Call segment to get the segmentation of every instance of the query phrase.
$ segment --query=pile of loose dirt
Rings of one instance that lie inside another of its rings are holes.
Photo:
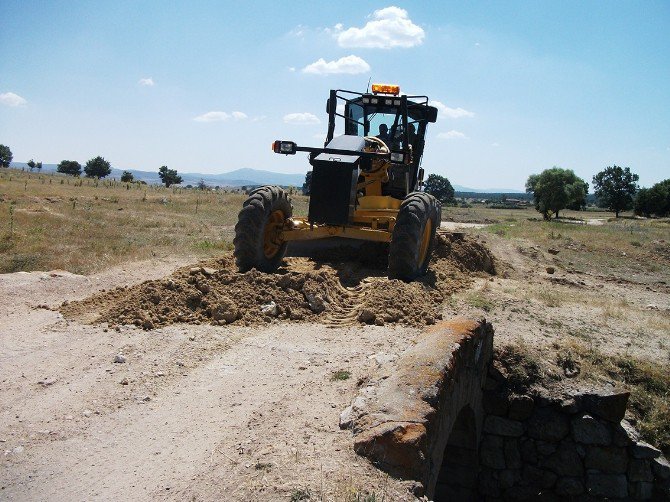
[[[359,322],[371,324],[399,323],[416,326],[433,323],[441,317],[441,306],[448,296],[470,284],[475,273],[495,273],[492,256],[486,248],[475,240],[462,234],[442,234],[437,236],[437,243],[428,274],[420,280],[410,283],[386,279],[385,253],[379,253],[379,248],[359,249],[356,260],[344,260],[346,253],[331,252],[331,261],[294,257],[286,258],[283,265],[276,273],[268,274],[252,270],[246,273],[238,273],[232,255],[200,263],[196,266],[180,268],[169,277],[102,292],[84,300],[63,304],[60,310],[66,317],[91,319],[111,325],[130,324],[150,329],[175,323],[199,323],[253,325],[271,322],[275,319],[298,321],[321,321],[333,324],[349,324]]]

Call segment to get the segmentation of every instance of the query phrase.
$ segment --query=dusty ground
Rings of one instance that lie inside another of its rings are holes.
[[[357,392],[357,384],[381,361],[391,360],[412,344],[420,329],[400,317],[381,326],[363,324],[348,312],[344,322],[323,323],[324,318],[312,310],[303,290],[299,290],[303,320],[241,316],[220,326],[205,316],[175,324],[151,316],[154,330],[139,326],[87,322],[106,317],[102,304],[124,305],[131,294],[149,293],[147,285],[165,284],[175,273],[191,288],[190,279],[193,260],[140,262],[87,277],[60,272],[0,274],[0,446],[3,452],[0,473],[0,498],[7,500],[98,500],[121,499],[178,500],[302,500],[355,500],[373,492],[378,500],[412,500],[406,485],[385,476],[353,453],[350,434],[337,428],[339,415]],[[457,314],[488,317],[496,328],[496,345],[519,341],[539,348],[570,339],[596,345],[603,351],[640,354],[666,365],[670,359],[670,296],[666,273],[616,278],[596,270],[576,273],[560,251],[556,256],[531,244],[483,233],[478,237],[496,256],[496,277],[477,272],[454,288],[442,291],[438,309],[443,317]],[[327,284],[340,271],[321,267]],[[354,291],[361,285],[345,281],[344,291]],[[289,270],[283,273],[315,274],[314,270]],[[230,300],[239,309],[245,307],[234,294]],[[294,258],[294,267],[306,266],[306,262]],[[423,289],[435,288],[435,284],[419,283]],[[57,310],[65,300],[65,317]],[[546,272],[547,265],[555,268],[553,275]],[[454,274],[467,270],[452,268]]]

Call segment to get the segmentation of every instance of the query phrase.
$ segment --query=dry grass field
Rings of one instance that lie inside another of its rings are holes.
[[[73,273],[86,274],[117,264],[160,256],[192,256],[196,258],[207,258],[231,249],[237,215],[246,196],[240,193],[164,187],[114,181],[80,178],[48,173],[30,173],[4,168],[0,173],[0,210],[2,214],[0,234],[0,273],[21,271],[63,269]],[[305,214],[306,198],[297,195],[294,200],[295,214]]]

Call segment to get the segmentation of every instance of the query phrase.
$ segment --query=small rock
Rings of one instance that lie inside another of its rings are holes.
[[[634,482],[640,481],[647,482],[653,482],[654,478],[649,460],[645,459],[631,459],[629,463],[628,470],[627,472],[629,481]]]
[[[155,376],[157,377],[161,377],[165,376],[165,373],[161,371],[157,372],[156,372]]]
[[[491,415],[486,417],[484,424],[484,431],[488,433],[502,436],[517,437],[521,436],[523,433],[523,425],[521,422]]]
[[[231,323],[235,321],[239,316],[239,312],[237,308],[233,302],[229,300],[225,299],[218,304],[212,307],[210,311],[212,319],[216,321],[222,320],[227,323]]]
[[[201,267],[192,267],[194,268],[190,268],[189,273],[191,275],[195,275],[201,272]]]
[[[515,395],[510,398],[508,416],[510,419],[517,420],[525,420],[531,416],[534,406],[534,401],[530,396],[524,395]]]
[[[603,392],[587,392],[577,395],[576,398],[581,404],[583,409],[592,415],[595,415],[608,421],[618,423],[623,419],[626,409],[630,393],[626,391],[623,392],[609,391]]]
[[[553,255],[555,255],[559,254],[560,251],[556,249],[552,248],[550,248],[546,251],[549,253]]]
[[[367,309],[362,309],[359,314],[358,317],[358,321],[364,323],[369,324],[373,324],[375,320],[376,316],[371,310]]]
[[[545,441],[556,442],[564,438],[569,432],[569,425],[568,418],[563,414],[546,408],[537,410],[528,421],[528,435],[532,438]]]
[[[509,406],[508,396],[503,392],[495,390],[484,390],[482,398],[482,404],[485,413],[504,417],[507,414]],[[516,417],[509,417],[516,420]]]
[[[125,363],[126,361],[126,357],[121,354],[117,354],[114,358],[113,362],[116,363]]]
[[[91,410],[87,409],[85,409],[82,413],[84,417],[89,417],[94,413]]]
[[[651,461],[652,468],[655,475],[659,478],[665,480],[670,478],[670,463],[664,456],[659,456]]]
[[[558,495],[565,496],[573,496],[582,494],[584,490],[584,487],[580,478],[574,477],[564,477],[559,479],[556,484],[555,490]]]
[[[355,414],[352,406],[350,405],[341,412],[339,420],[339,425],[340,429],[348,429],[352,426],[355,419]]]
[[[262,313],[269,316],[276,317],[279,313],[279,309],[277,305],[273,300],[269,303],[261,306],[261,313]]]
[[[635,482],[629,483],[630,496],[636,500],[648,500],[652,499],[654,492],[654,484],[651,482],[646,482],[642,481],[640,482]]]
[[[485,434],[481,440],[479,457],[482,464],[483,465],[497,470],[506,468],[504,452],[504,446],[503,438],[499,436],[489,434]]]
[[[583,444],[608,446],[612,441],[612,434],[608,428],[589,415],[585,414],[572,420],[572,433],[574,440]]]
[[[211,276],[215,274],[217,271],[217,270],[212,268],[206,267],[202,267],[201,270],[203,274],[207,276]]]
[[[640,441],[630,446],[630,450],[633,457],[639,459],[651,459],[659,457],[661,454],[660,450],[647,443],[643,441]]]
[[[596,469],[604,473],[615,474],[623,474],[627,472],[628,462],[627,452],[624,448],[592,446],[588,450],[585,460],[585,467],[588,469]]]
[[[48,377],[50,378],[45,378],[37,383],[45,387],[50,386],[57,382],[58,381],[57,379],[53,377]]]
[[[555,453],[540,462],[540,466],[551,470],[559,476],[581,476],[583,473],[582,463],[577,450],[576,446],[572,443],[564,441],[558,447]]]
[[[587,473],[587,494],[598,497],[623,498],[628,497],[628,489],[626,476],[622,474],[613,474]]]
[[[549,274],[554,274],[555,272],[555,268],[550,266],[551,267],[546,267],[546,272]]]
[[[125,385],[124,386],[129,384],[129,380],[127,378],[123,378],[120,382],[121,385]]]
[[[196,287],[197,289],[204,294],[205,294],[209,293],[211,289],[210,285],[204,282],[201,282],[196,285]]]
[[[323,312],[326,308],[325,303],[323,299],[320,295],[309,292],[305,292],[304,295],[308,303],[310,310],[315,313],[319,313]]]
[[[505,464],[508,469],[519,469],[522,467],[521,456],[518,445],[518,440],[514,439],[506,439],[504,444]]]

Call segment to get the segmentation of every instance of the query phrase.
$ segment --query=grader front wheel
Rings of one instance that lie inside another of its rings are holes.
[[[422,192],[415,192],[409,194],[402,202],[392,236],[389,252],[388,278],[400,279],[409,282],[426,273],[434,245],[436,231],[440,224],[440,205],[434,197]]]
[[[292,206],[285,192],[281,188],[273,186],[264,186],[254,190],[250,194],[238,216],[238,222],[235,227],[234,254],[238,268],[242,273],[254,268],[266,272],[272,272],[278,268],[286,252],[287,242],[283,242],[280,237],[285,221],[292,216]]]

